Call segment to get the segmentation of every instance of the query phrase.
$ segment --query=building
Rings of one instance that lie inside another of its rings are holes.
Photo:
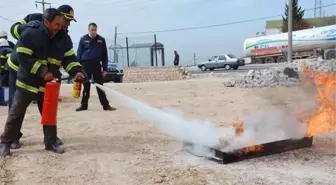
[[[326,16],[328,17],[311,18],[303,19],[307,22],[313,27],[320,27],[325,26],[332,25],[336,24],[336,16]],[[266,21],[266,35],[269,35],[281,33],[283,20],[269,20],[271,21]]]

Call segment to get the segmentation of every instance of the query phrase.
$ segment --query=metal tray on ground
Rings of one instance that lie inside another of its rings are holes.
[[[292,139],[283,140],[267,143],[260,145],[248,147],[236,150],[232,152],[223,152],[218,149],[210,148],[208,148],[209,152],[213,152],[213,156],[202,156],[218,162],[223,164],[227,164],[253,158],[269,155],[276,154],[288,151],[293,150],[312,147],[313,139],[313,137],[304,137],[306,138],[296,140]],[[184,143],[183,148],[187,150],[188,152],[197,156],[197,154],[194,154],[192,150],[194,144],[188,143]],[[251,148],[258,148],[258,150],[251,150]]]

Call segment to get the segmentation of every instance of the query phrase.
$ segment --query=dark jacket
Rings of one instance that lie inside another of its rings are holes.
[[[4,71],[5,70],[7,61],[10,56],[11,52],[12,54],[13,49],[9,47],[0,47],[0,65],[1,71]]]
[[[11,49],[14,49],[15,45],[14,43],[8,40],[9,46]]]
[[[73,44],[71,39],[67,32],[62,30],[53,37],[50,44],[50,48],[48,51],[48,71],[52,73],[56,78],[61,78],[60,67],[62,66],[65,70],[67,72],[73,77],[77,72],[83,72],[80,64],[78,61],[73,48]],[[36,13],[27,15],[23,20],[13,24],[11,30],[11,34],[15,37],[19,38],[22,31],[25,30],[25,24],[35,20],[39,21],[43,21],[43,15],[39,13]],[[15,53],[13,53],[8,61],[8,65],[13,69],[17,71],[18,67],[17,57]]]
[[[62,30],[63,31],[58,32],[52,39],[50,48],[48,52],[48,62],[49,72],[53,73],[54,77],[61,78],[60,67],[62,66],[65,71],[71,76],[73,76],[78,72],[83,72],[81,64],[78,61],[73,48],[73,44],[71,39],[67,32]]]
[[[11,27],[10,32],[13,38],[17,39],[18,40],[22,31],[25,29],[27,23],[35,20],[40,21],[44,20],[43,19],[43,14],[39,13],[35,13],[27,15],[24,19],[14,23]],[[17,53],[13,52],[15,53],[12,53],[8,61],[7,62],[8,67],[15,71],[18,71],[19,67],[19,64],[17,58]]]
[[[175,54],[174,60],[174,64],[177,65],[179,64],[179,54]]]
[[[17,73],[16,86],[29,92],[36,94],[40,92],[44,92],[44,80],[43,78],[48,71],[47,61],[48,57],[48,51],[51,40],[51,36],[50,36],[46,27],[42,22],[38,21],[33,21],[28,23],[27,24],[26,29],[22,31],[18,41],[13,52],[16,53],[18,62],[20,67]]]
[[[25,24],[33,20],[37,20],[42,21],[43,19],[43,14],[39,13],[33,13],[28,15],[23,19],[15,23],[11,26],[10,32],[13,37],[13,38],[18,39],[20,36],[21,32],[24,28]]]
[[[106,42],[104,38],[99,35],[98,35],[93,39],[87,34],[82,37],[81,37],[78,48],[77,52],[77,56],[81,64],[88,62],[97,62],[97,65],[100,65],[100,61],[102,62],[102,66],[104,71],[107,71],[108,57]]]

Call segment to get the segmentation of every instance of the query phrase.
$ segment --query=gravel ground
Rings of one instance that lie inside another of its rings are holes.
[[[335,184],[336,166],[335,133],[315,136],[313,147],[244,161],[228,165],[221,165],[211,161],[189,155],[181,150],[182,143],[167,135],[163,134],[156,128],[149,125],[133,111],[122,106],[116,100],[109,98],[112,105],[118,107],[116,112],[103,112],[99,103],[96,92],[93,88],[88,111],[77,113],[73,110],[78,106],[80,101],[71,98],[71,87],[64,85],[61,93],[64,101],[59,104],[59,136],[64,140],[66,153],[62,155],[57,155],[43,150],[42,133],[38,111],[36,105],[31,105],[27,112],[22,131],[24,135],[22,139],[23,147],[19,150],[12,151],[13,155],[5,159],[0,159],[0,184],[111,184],[126,185],[147,184],[198,185],[264,184],[281,185],[303,184],[330,185]],[[228,88],[223,88],[223,78],[194,79],[182,81],[154,83],[130,84],[110,84],[113,88],[130,96],[141,100],[157,108],[170,107],[179,109],[191,117],[210,120],[217,126],[230,126],[232,121],[244,116],[252,114],[256,111],[279,107],[294,111],[303,110],[309,102],[314,102],[316,91],[292,87],[277,86],[273,88],[248,88],[242,89],[238,87]],[[7,107],[1,107],[1,127],[3,128],[7,115]]]

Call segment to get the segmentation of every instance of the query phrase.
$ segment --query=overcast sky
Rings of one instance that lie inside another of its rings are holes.
[[[103,36],[112,44],[114,36],[114,27],[118,26],[118,33],[149,31],[191,27],[225,23],[283,14],[284,10],[284,6],[287,0],[70,0],[45,0],[51,3],[53,8],[63,4],[69,4],[75,9],[75,16],[78,22],[71,25],[70,30],[70,34],[76,47],[80,36],[87,33],[87,26],[89,22],[96,22],[98,25],[98,32]],[[243,43],[246,38],[255,36],[256,32],[265,31],[265,20],[251,22],[204,29],[185,31],[161,33],[157,33],[157,41],[165,44],[166,59],[166,63],[172,64],[173,56],[173,50],[177,50],[180,53],[181,63],[193,63],[193,53],[200,57],[199,62],[212,55],[217,55],[221,53],[231,53],[237,55],[243,55]],[[1,5],[2,9],[0,15],[11,20],[16,21],[21,19],[30,13],[42,11],[40,4],[36,9],[35,0],[1,0]],[[118,34],[118,44],[125,45],[125,37],[128,36],[130,45],[134,43],[148,43],[153,42],[153,34],[130,35]],[[9,31],[12,22],[4,19],[0,17],[0,28]],[[300,0],[301,7],[309,9],[314,7],[314,0]],[[324,8],[327,15],[335,15],[335,6]],[[324,5],[335,3],[335,0],[322,0]],[[313,16],[313,11],[310,11],[305,14],[308,18]]]

